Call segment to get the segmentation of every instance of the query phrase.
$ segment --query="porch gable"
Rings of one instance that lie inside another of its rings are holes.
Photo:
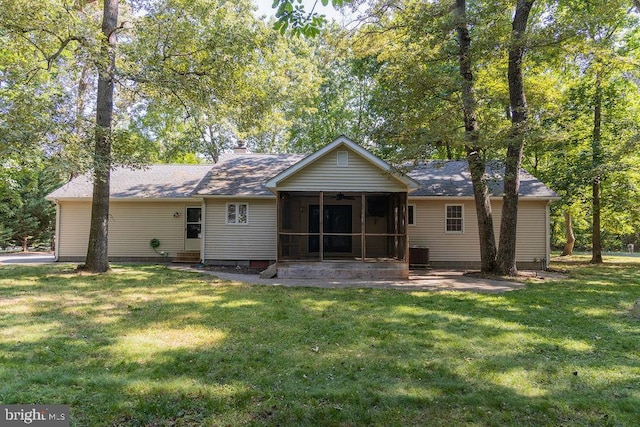
[[[272,192],[283,191],[316,191],[399,192],[407,192],[419,187],[418,183],[411,178],[394,171],[391,166],[344,136],[341,136],[320,150],[308,156],[299,162],[269,180],[266,185]]]

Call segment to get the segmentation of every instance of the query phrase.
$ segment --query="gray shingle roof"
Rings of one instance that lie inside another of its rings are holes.
[[[222,157],[219,163],[215,165],[196,190],[197,195],[239,195],[262,196],[273,196],[273,194],[265,185],[269,179],[301,160],[305,156],[299,155],[289,155],[241,154]]]
[[[115,169],[111,172],[110,189],[110,196],[114,198],[179,198],[190,197],[203,178],[211,169],[213,165],[151,165],[141,169],[133,169],[121,167]],[[64,198],[92,198],[93,181],[90,173],[86,173],[72,180],[50,194],[47,198],[51,199]]]
[[[111,198],[184,198],[196,196],[265,196],[272,197],[273,193],[264,184],[270,179],[301,160],[305,156],[295,155],[234,154],[222,157],[216,165],[152,165],[142,169],[117,168],[111,173]],[[406,174],[420,183],[421,187],[410,193],[410,196],[446,196],[473,197],[473,190],[466,161],[428,161],[420,164]],[[92,181],[89,173],[76,178],[50,194],[47,198],[52,200],[67,198],[92,198]],[[522,169],[521,178],[520,195],[525,197],[556,198],[557,194],[527,172]],[[498,197],[502,195],[502,180],[504,168],[497,162],[487,164],[488,183],[491,195]]]
[[[446,196],[473,197],[473,189],[467,161],[429,161],[420,164],[408,172],[409,176],[422,184],[420,188],[412,192],[409,196]],[[523,197],[552,198],[559,197],[556,193],[526,171],[521,169],[520,174],[520,188],[519,195]],[[503,193],[502,185],[504,172],[504,166],[498,162],[488,162],[486,168],[488,188],[491,196],[501,197]]]

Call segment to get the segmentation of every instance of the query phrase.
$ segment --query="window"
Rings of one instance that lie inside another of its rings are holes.
[[[228,203],[226,211],[226,224],[248,224],[248,203]]]
[[[408,205],[408,225],[415,225],[415,205]]]
[[[186,207],[186,235],[187,239],[199,239],[201,236],[201,207]]]
[[[337,154],[337,166],[342,167],[348,167],[349,163],[349,155],[348,151],[338,151]]]
[[[457,233],[464,233],[463,222],[463,205],[446,205],[446,232]]]

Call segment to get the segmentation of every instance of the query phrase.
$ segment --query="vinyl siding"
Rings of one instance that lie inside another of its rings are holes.
[[[185,205],[197,207],[198,203],[173,202],[129,202],[111,201],[110,206],[109,237],[109,257],[155,257],[160,256],[148,245],[151,239],[156,238],[160,240],[161,246],[156,250],[168,252],[170,257],[174,257],[178,251],[184,251]],[[91,203],[87,202],[60,202],[60,225],[58,247],[58,256],[62,258],[67,257],[82,257],[86,255],[90,225]],[[176,211],[181,213],[177,218],[173,216]]]
[[[521,201],[519,203],[519,211],[517,237],[516,256],[518,261],[532,262],[547,257],[547,253],[549,230],[546,229],[547,225],[546,218],[547,206],[547,202]]]
[[[86,256],[87,250],[90,225],[91,207],[91,202],[59,202],[59,228],[57,236],[58,240],[56,243],[58,257],[71,257]]]
[[[473,200],[456,201],[451,199],[446,201],[432,200],[417,200],[413,199],[409,202],[415,205],[415,226],[408,227],[410,245],[424,246],[429,248],[429,256],[431,262],[480,262],[478,228],[475,207]],[[547,240],[546,221],[546,201],[526,201],[520,200],[517,233],[516,260],[520,262],[532,262],[546,257]],[[464,233],[449,233],[445,231],[445,207],[449,204],[463,204]],[[502,201],[493,200],[492,205],[496,242],[498,241],[501,216]]]
[[[158,255],[149,247],[149,241],[155,237],[161,241],[160,251],[168,251],[171,258],[184,248],[184,222],[185,206],[194,206],[198,203],[178,202],[112,202],[110,207],[111,217],[109,228],[109,255],[115,257],[153,257]],[[207,199],[205,217],[206,259],[215,260],[273,260],[276,256],[276,199],[259,200],[255,199],[232,199],[236,202],[249,204],[249,225],[225,224],[227,199]],[[480,258],[476,216],[473,200],[419,200],[413,199],[409,202],[415,206],[415,226],[408,227],[410,245],[428,246],[431,261],[458,262],[477,262]],[[546,212],[546,201],[520,201],[517,237],[517,261],[528,262],[545,257],[547,247]],[[59,206],[58,256],[62,258],[69,257],[85,257],[87,248],[91,208],[90,202],[63,201]],[[445,233],[445,208],[446,204],[462,204],[464,208],[464,233]],[[502,201],[493,201],[494,229],[498,240]],[[367,218],[367,232],[373,232],[379,224],[372,223],[375,219]],[[358,209],[354,207],[354,223],[359,220]],[[370,241],[367,246],[373,251],[376,242]],[[306,222],[307,204],[301,219]],[[182,213],[179,218],[172,217],[175,211]],[[354,224],[354,230],[360,227]]]
[[[378,167],[372,164],[355,152],[341,146],[328,153],[324,156],[278,184],[278,191],[354,191],[377,192],[387,191],[396,192],[407,191],[407,186],[403,183]],[[348,151],[348,166],[337,166],[337,151]]]
[[[265,200],[255,199],[206,199],[206,205],[205,260],[276,260],[276,201],[274,197]],[[226,206],[228,202],[248,204],[248,224],[226,224]]]

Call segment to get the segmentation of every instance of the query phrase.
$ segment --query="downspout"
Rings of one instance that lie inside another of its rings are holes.
[[[324,191],[320,191],[319,194],[319,261],[324,263],[324,246],[323,241],[324,237],[323,233],[324,223]]]
[[[206,244],[206,208],[207,204],[205,198],[202,199],[201,218],[201,259],[200,261],[203,266],[205,263],[206,256],[205,252]]]
[[[281,209],[281,192],[276,190],[275,194],[276,196],[276,247],[275,262],[276,266],[279,264],[281,256],[281,238],[280,234],[281,216],[282,216]]]
[[[545,215],[545,228],[546,246],[546,250],[544,268],[549,270],[550,262],[550,256],[551,252],[550,243],[550,205],[551,201],[549,199],[546,204]]]
[[[362,261],[366,263],[366,196],[363,191],[361,194],[361,243]]]
[[[54,239],[55,239],[54,256],[54,262],[58,262],[59,258],[60,236],[61,213],[61,207],[58,200],[55,200],[56,210],[56,221]]]

